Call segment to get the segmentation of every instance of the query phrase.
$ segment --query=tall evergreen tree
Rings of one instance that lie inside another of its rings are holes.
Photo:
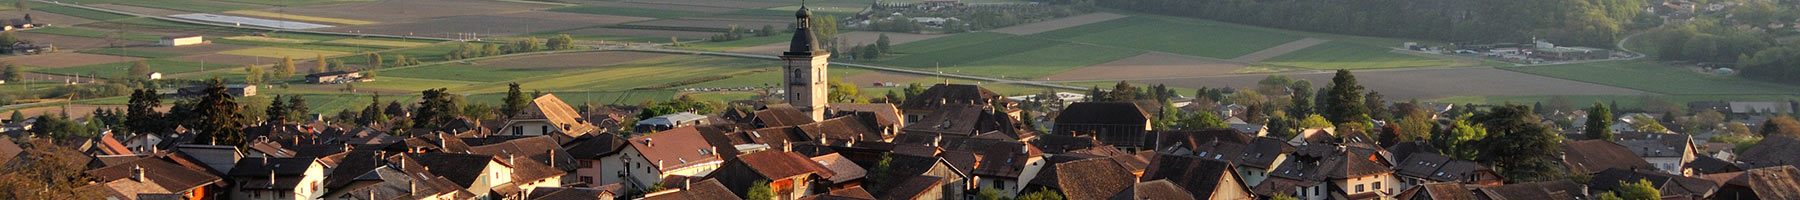
[[[1311,83],[1305,80],[1298,80],[1291,83],[1289,88],[1293,94],[1289,96],[1290,100],[1289,107],[1286,112],[1287,117],[1296,119],[1303,118],[1314,113],[1314,90]]]
[[[1558,134],[1538,122],[1539,118],[1533,114],[1528,106],[1510,105],[1493,107],[1488,112],[1476,115],[1473,119],[1480,122],[1488,130],[1487,137],[1479,142],[1482,150],[1476,160],[1493,166],[1510,182],[1533,182],[1560,179],[1561,173],[1556,164],[1549,162],[1558,158],[1561,154],[1559,146],[1563,138]]]
[[[287,122],[290,116],[289,109],[291,107],[286,106],[281,95],[278,95],[271,100],[271,104],[265,109],[265,116],[269,119],[266,121],[276,124],[281,124]]]
[[[1377,91],[1370,91],[1365,97],[1364,103],[1371,119],[1385,121],[1392,121],[1393,115],[1387,107],[1383,96]]]
[[[422,91],[421,104],[413,118],[415,128],[420,128],[437,127],[440,125],[447,124],[455,119],[460,115],[458,107],[453,100],[452,94],[448,93],[446,88],[430,89]]]
[[[524,109],[531,100],[531,98],[525,97],[523,92],[521,91],[519,83],[509,83],[508,87],[509,87],[507,95],[504,100],[505,105],[501,108],[501,112],[505,115],[503,118],[509,118],[513,116]]]
[[[132,93],[128,102],[125,124],[128,130],[134,133],[159,133],[165,129],[165,125],[169,124],[162,113],[155,110],[156,108],[161,106],[161,97],[152,90],[148,89],[136,89]]]
[[[1610,108],[1605,104],[1596,101],[1594,105],[1588,112],[1587,119],[1583,132],[1587,139],[1602,139],[1612,141],[1614,134],[1610,128],[1613,123],[1614,118]]]
[[[357,121],[357,124],[366,126],[387,122],[387,116],[384,112],[383,105],[379,100],[380,95],[375,95],[372,99],[371,103],[362,110]]]
[[[290,114],[289,119],[296,119],[296,120],[308,118],[310,112],[306,102],[302,95],[298,95],[289,96],[287,106],[289,107],[288,111]],[[299,120],[302,121],[307,121],[305,120]]]
[[[193,113],[199,118],[193,129],[198,132],[196,142],[205,142],[217,145],[241,146],[244,142],[242,117],[239,113],[240,108],[234,97],[227,93],[222,81],[215,78],[206,88],[203,97],[195,105]]]
[[[1341,69],[1337,71],[1329,90],[1326,91],[1327,99],[1321,103],[1325,104],[1324,116],[1334,124],[1353,123],[1366,123],[1370,122],[1369,109],[1364,103],[1365,100],[1362,95],[1365,88],[1358,84],[1356,79],[1350,71]]]

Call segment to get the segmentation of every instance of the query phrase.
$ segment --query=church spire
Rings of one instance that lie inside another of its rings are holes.
[[[801,7],[796,12],[796,24],[793,37],[789,49],[784,55],[811,55],[820,50],[818,46],[816,37],[811,30],[810,19],[812,15],[811,11],[805,6],[803,2]]]

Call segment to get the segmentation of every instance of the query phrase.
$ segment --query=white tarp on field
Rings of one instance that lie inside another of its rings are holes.
[[[201,13],[186,14],[170,15],[170,17],[234,25],[243,26],[255,26],[271,28],[288,29],[305,29],[328,28],[334,26],[300,22],[254,18],[234,16],[221,15]]]

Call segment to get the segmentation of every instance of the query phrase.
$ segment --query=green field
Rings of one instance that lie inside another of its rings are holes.
[[[28,30],[25,32],[59,35],[94,38],[105,38],[114,33],[106,32],[108,31],[85,29],[57,27],[44,27]],[[120,38],[128,40],[143,41],[157,41],[163,36],[145,34],[124,32],[125,33],[119,33]]]
[[[1056,46],[1063,43],[1057,41],[1025,37],[1006,37],[981,41],[969,41],[983,39],[989,36],[976,36],[966,37],[962,35],[953,36],[924,41],[929,42],[915,46],[913,42],[893,48],[895,52],[905,53],[907,55],[890,55],[899,57],[877,61],[885,65],[919,68],[930,68],[940,66],[958,66],[964,63],[987,59],[996,58],[1049,47]]]
[[[1308,68],[1315,69],[1367,69],[1445,66],[1456,64],[1455,61],[1394,53],[1385,48],[1364,45],[1345,42],[1332,41],[1283,55],[1263,61],[1262,64],[1267,64]]]
[[[1523,67],[1506,67],[1501,69],[1579,81],[1641,90],[1660,94],[1679,95],[1714,95],[1793,94],[1800,93],[1800,87],[1751,80],[1727,76],[1714,76],[1692,72],[1682,68],[1668,66],[1644,59],[1637,60]]]
[[[567,103],[576,106],[589,102],[604,105],[608,104],[631,105],[636,105],[645,101],[663,101],[675,98],[676,92],[672,90],[634,90],[612,91],[578,91],[556,90],[544,90],[543,92],[553,94]],[[483,102],[492,105],[500,105],[505,96],[505,93],[485,93],[481,94],[468,95],[465,99],[471,102]],[[450,92],[458,92],[453,90]]]
[[[37,11],[41,11],[95,20],[111,20],[128,18],[132,18],[132,16],[111,13],[77,8],[72,7],[43,4],[32,4],[32,10]]]
[[[62,68],[54,68],[37,70],[37,72],[55,74],[89,76],[95,76],[105,78],[118,77],[125,76],[134,62],[119,62],[115,63],[111,63],[81,66]],[[226,64],[210,63],[203,65],[201,63],[165,60],[160,59],[144,60],[152,72],[162,72],[167,76],[176,73],[181,73],[199,71],[207,69],[216,69],[228,67],[234,67]],[[130,75],[133,77],[139,76],[137,75]]]
[[[457,63],[444,64],[380,71],[388,77],[402,77],[464,81],[487,82],[497,82],[555,74],[559,71],[524,69],[509,69],[493,67],[475,66]]]
[[[602,6],[586,5],[588,6],[578,6],[564,7],[549,9],[549,11],[576,13],[609,15],[630,16],[656,18],[668,19],[692,16],[706,15],[706,13],[690,11],[666,10],[635,8],[629,8]]]
[[[792,38],[792,34],[777,34],[777,35],[758,37],[747,37],[739,40],[719,42],[707,41],[685,43],[681,46],[675,48],[684,49],[711,51],[722,51],[746,47],[789,42]],[[664,38],[662,42],[667,42],[667,38]]]
[[[965,63],[959,66],[943,68],[944,70],[973,71],[991,72],[987,76],[996,76],[1002,78],[1034,78],[1046,76],[1082,67],[1100,64],[1141,54],[1145,51],[1130,49],[1112,49],[1097,46],[1074,44],[1063,44],[1055,46],[1022,52],[1006,56],[992,58]]]
[[[161,51],[152,51],[132,49],[122,48],[100,48],[96,49],[89,49],[77,51],[77,52],[82,53],[108,55],[148,58],[165,58],[185,56],[189,54],[173,52]]]
[[[609,66],[559,72],[554,75],[533,77],[531,79],[516,81],[528,89],[568,91],[569,90],[621,90],[641,88],[683,82],[691,82],[698,83],[702,80],[722,74],[733,74],[779,66],[778,61],[704,56],[672,56],[662,58],[650,59]],[[452,89],[477,93],[504,92],[507,88],[506,83],[488,83]]]
[[[682,88],[721,88],[748,87],[775,86],[779,84],[782,78],[781,73],[773,67],[765,69],[770,71],[763,71],[739,75],[729,78],[705,82],[682,86]],[[868,70],[842,66],[839,66],[828,69],[828,77],[835,79],[852,76],[859,74],[868,72]]]
[[[1230,24],[1209,21],[1193,20],[1179,21],[1146,17],[1130,17],[1063,29],[1031,35],[1038,37],[1109,46],[1167,52],[1178,54],[1226,59],[1233,58],[1303,38],[1299,36],[1275,32],[1241,28]]]
[[[131,0],[58,0],[64,2],[83,4],[115,4],[174,10],[196,12],[215,12],[258,8],[261,6],[244,5],[235,3],[231,3],[203,0],[159,0],[153,1]]]

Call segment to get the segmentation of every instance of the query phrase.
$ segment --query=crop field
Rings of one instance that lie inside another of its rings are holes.
[[[1040,22],[1018,25],[992,30],[993,32],[997,32],[1018,35],[1027,35],[1062,29],[1123,18],[1128,16],[1110,13],[1100,12],[1062,18]]]
[[[1205,59],[1188,56],[1156,52],[1152,52],[1104,63],[1061,72],[1038,79],[1045,81],[1074,81],[1097,80],[1118,80],[1152,78],[1191,77],[1219,75],[1227,75],[1246,67],[1246,64],[1228,62],[1219,60]]]
[[[407,42],[397,41],[381,40],[359,39],[342,39],[338,40],[326,41],[326,43],[339,44],[362,45],[393,47],[412,47],[430,45],[430,43],[418,42]]]
[[[1205,23],[1184,21],[1180,22],[1162,19],[1139,17],[1130,17],[1034,34],[1033,36],[1109,46],[1159,51],[1187,55],[1217,58],[1233,58],[1303,38],[1302,37],[1274,32],[1237,28],[1232,26],[1221,25],[1216,22]]]
[[[610,104],[635,105],[647,101],[662,101],[673,99],[677,93],[673,90],[630,90],[608,91],[579,91],[557,90],[544,90],[543,92],[554,94],[559,98],[572,105],[580,105],[587,102],[592,102],[603,105]],[[503,92],[499,93],[486,93],[470,95],[465,99],[471,102],[480,102],[487,103],[491,105],[500,105],[506,94]],[[458,92],[453,89],[452,92]]]
[[[435,79],[461,81],[488,82],[497,82],[555,74],[559,71],[534,69],[514,69],[458,64],[435,65],[380,71],[386,77],[405,77],[423,79]]]
[[[44,4],[32,4],[32,10],[59,14],[93,20],[109,20],[130,18],[132,16],[104,12],[63,6],[56,6]]]
[[[152,8],[175,10],[195,12],[216,12],[257,8],[263,6],[249,4],[222,2],[218,1],[196,0],[168,0],[148,1],[126,0],[60,0],[58,1],[82,4],[113,4],[137,6]]]
[[[699,81],[720,74],[729,74],[760,69],[779,65],[778,61],[702,56],[671,56],[582,70],[567,71],[550,76],[537,77],[517,82],[531,89],[552,90],[613,90],[632,89],[673,84],[680,82]],[[507,89],[505,83],[492,83],[467,87],[460,90],[474,93],[501,92]]]
[[[1714,95],[1737,94],[1741,95],[1758,94],[1800,94],[1800,87],[1751,80],[1727,76],[1714,76],[1697,73],[1680,68],[1665,65],[1642,59],[1630,61],[1602,62],[1577,64],[1522,67],[1507,67],[1502,69],[1520,72],[1585,82],[1642,90],[1661,94],[1680,95]]]
[[[252,56],[225,54],[203,54],[199,55],[195,55],[167,58],[167,60],[190,62],[196,62],[212,64],[214,63],[223,64],[229,64],[235,66],[251,65],[274,64],[279,62],[280,58],[275,58]]]
[[[1568,80],[1490,68],[1445,68],[1396,71],[1368,71],[1355,73],[1360,83],[1370,91],[1380,92],[1389,99],[1434,99],[1454,96],[1519,95],[1638,95],[1649,94],[1643,91],[1626,88]],[[1208,87],[1215,88],[1225,87],[1254,88],[1257,81],[1267,76],[1266,74],[1250,74],[1246,75],[1220,76],[1201,78],[1185,78],[1153,79],[1131,82],[1140,82],[1150,84],[1166,84],[1173,87],[1192,88]],[[1282,74],[1297,79],[1304,79],[1316,84],[1328,83],[1334,74],[1325,70],[1320,72],[1288,73]]]
[[[1002,39],[998,39],[981,42],[946,45],[939,43],[924,44],[916,47],[908,47],[916,44],[936,41],[930,40],[896,47],[894,51],[908,53],[906,55],[878,62],[887,65],[917,68],[930,68],[940,66],[952,67],[961,65],[965,63],[988,59],[992,59],[1055,46],[1064,44],[1056,41],[1033,38],[1019,37],[1007,37]],[[941,39],[959,39],[960,35]]]
[[[1389,52],[1386,48],[1376,47],[1344,42],[1329,42],[1312,47],[1303,49],[1269,59],[1261,63],[1267,64],[1327,70],[1344,69],[1366,69],[1447,66],[1456,64],[1457,61],[1416,56]]]
[[[17,10],[12,10],[0,11],[0,19],[18,19],[28,14],[33,17],[33,23],[49,24],[52,26],[80,24],[93,22],[96,20],[86,18],[67,15],[51,12],[44,12],[33,7],[35,12],[28,12]]]
[[[328,23],[350,25],[362,25],[375,24],[375,22],[359,20],[324,17],[311,16],[291,14],[269,12],[253,10],[237,10],[233,11],[228,11],[223,13],[247,16],[303,21]]]
[[[62,68],[53,68],[38,70],[37,72],[53,74],[72,75],[103,77],[118,77],[127,75],[129,68],[136,62],[116,62],[112,63],[79,66]],[[197,62],[187,62],[157,59],[143,61],[148,65],[150,70],[154,72],[162,72],[166,74],[191,72],[209,69],[216,69],[230,67],[234,67],[226,64],[214,63],[206,63],[203,65]]]
[[[185,56],[190,54],[176,52],[162,51],[152,51],[136,49],[122,48],[99,48],[97,49],[91,49],[76,51],[81,53],[105,55],[123,56],[147,58],[164,58]]]
[[[290,48],[270,47],[257,47],[253,48],[233,50],[218,52],[224,54],[278,58],[288,57],[297,58],[315,57],[321,55],[329,57],[338,55],[347,54],[347,52],[330,51],[322,50],[294,49]]]
[[[235,36],[231,37],[225,37],[224,39],[247,41],[261,42],[278,43],[300,44],[307,43],[316,42],[313,40],[296,39],[284,38],[271,37],[257,36]]]
[[[1037,78],[1077,68],[1104,63],[1144,53],[1143,51],[1127,49],[1108,49],[1094,46],[1074,44],[1062,44],[1060,45],[1020,52],[1010,55],[968,62],[957,66],[944,68],[945,70],[990,72],[988,76],[997,76],[1001,78]],[[1068,56],[1070,55],[1084,55],[1082,56]]]
[[[50,27],[46,27],[28,30],[24,32],[37,33],[58,35],[95,38],[105,38],[115,33],[106,31],[78,28]],[[126,33],[118,33],[120,39],[139,41],[157,41],[163,36],[146,34],[125,32]]]
[[[382,1],[360,1],[347,3],[313,6],[259,9],[260,11],[291,14],[307,16],[317,16],[384,23],[418,22],[422,19],[429,19],[450,16],[469,15],[473,13],[502,13],[517,12],[555,7],[549,5],[520,3],[500,1],[435,0],[384,0]]]
[[[20,65],[33,66],[51,68],[59,68],[119,62],[142,60],[142,58],[119,56],[93,54],[79,53],[52,53],[48,54],[15,56],[0,57],[0,62],[5,62]]]
[[[592,5],[588,6],[581,6],[563,7],[550,9],[548,11],[591,14],[627,16],[668,19],[704,15],[709,13],[695,11],[667,10],[648,8],[633,8],[606,6],[599,6]]]

